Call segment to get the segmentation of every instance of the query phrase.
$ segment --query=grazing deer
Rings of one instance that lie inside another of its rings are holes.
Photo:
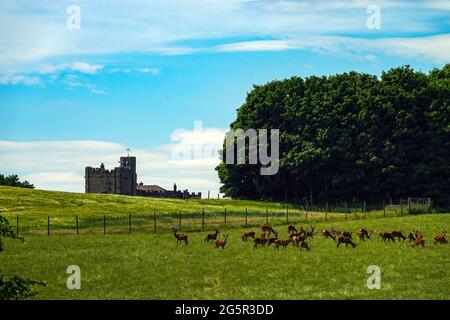
[[[366,229],[360,228],[357,233],[358,236],[360,240],[364,240],[364,242],[366,238],[369,239],[370,239],[369,233]]]
[[[245,241],[246,242],[248,238],[250,238],[254,239],[255,237],[255,232],[251,231],[246,231],[242,236],[242,241]]]
[[[332,238],[330,239],[336,240],[336,238],[331,232],[327,230],[323,230],[322,235],[323,233],[324,238]]]
[[[412,232],[410,232],[408,236],[408,240],[411,242],[415,241],[416,237],[416,236],[417,235]]]
[[[263,233],[267,234],[267,236],[270,236],[272,233],[276,235],[277,237],[278,233],[270,226],[265,225],[267,226],[262,226],[261,229]]]
[[[255,238],[254,241],[254,249],[256,249],[258,245],[261,245],[263,247],[267,244],[268,240],[268,238],[262,237],[260,238]]]
[[[406,239],[406,238],[401,231],[392,231],[391,233],[392,237],[397,238],[398,238],[399,241],[401,237],[402,240],[403,239],[404,242]]]
[[[393,237],[391,233],[387,232],[381,232],[380,231],[379,236],[382,240],[384,243],[387,239],[389,243],[389,241],[395,242],[395,238]]]
[[[424,236],[421,232],[416,238],[413,244],[412,245],[413,248],[416,247],[420,246],[425,247],[425,241]]]
[[[437,243],[442,244],[446,244],[448,243],[447,239],[446,239],[444,234],[440,234],[442,235],[438,235],[434,237],[434,244],[436,245]]]
[[[291,237],[291,242],[292,240],[293,245],[299,247],[300,243],[305,241],[306,239],[307,238],[303,235],[297,235],[299,234],[295,235]]]
[[[297,229],[294,227],[296,226],[290,225],[288,227],[288,233],[290,234],[294,232],[297,232]]]
[[[208,242],[212,240],[217,240],[217,236],[220,231],[216,229],[215,232],[216,233],[208,234],[206,236],[204,242]]]
[[[312,238],[314,234],[314,228],[311,224],[310,226],[311,230],[309,231],[305,231],[305,236],[306,240],[308,238]]]
[[[228,235],[224,235],[224,239],[222,240],[216,240],[215,243],[215,247],[216,249],[220,247],[221,247],[223,250],[225,246],[227,241]]]
[[[270,237],[268,240],[267,246],[268,245],[269,246],[277,240],[278,240],[278,238],[276,234],[274,237]]]
[[[275,241],[275,248],[278,250],[280,246],[284,248],[285,249],[287,249],[287,247],[291,241],[292,240],[283,240],[279,239]]]
[[[341,232],[337,235],[352,239],[352,232],[348,231],[344,231],[342,232]]]
[[[337,239],[337,247],[339,247],[341,243],[343,243],[347,246],[346,247],[350,244],[354,249],[356,246],[355,242],[354,244],[351,238],[343,236],[339,236]]]
[[[182,241],[184,241],[187,246],[188,243],[188,235],[180,233],[178,235],[177,232],[175,228],[172,229],[173,234],[175,237],[177,241],[177,245]]]
[[[299,240],[298,247],[300,247],[300,250],[306,249],[306,250],[310,251],[309,245],[308,244],[305,240],[301,240],[300,242]]]

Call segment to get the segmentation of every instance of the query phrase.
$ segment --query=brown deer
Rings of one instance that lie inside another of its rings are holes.
[[[278,250],[280,246],[284,248],[285,249],[287,249],[287,247],[291,241],[292,240],[284,240],[278,239],[274,242],[275,244],[275,249],[277,249]]]
[[[395,238],[393,237],[391,233],[387,232],[381,232],[380,231],[379,236],[382,240],[384,243],[387,239],[388,243],[390,241],[395,242]]]
[[[246,242],[248,238],[250,238],[254,239],[255,237],[255,232],[251,231],[246,231],[242,236],[242,241],[245,241]]]
[[[217,240],[217,236],[220,231],[216,229],[215,232],[216,233],[208,234],[206,236],[204,242],[208,242],[214,240],[214,241]]]
[[[276,235],[277,237],[278,233],[270,226],[264,225],[266,226],[262,226],[261,229],[263,233],[267,234],[267,236],[270,236],[272,233]]]
[[[424,236],[421,232],[416,238],[413,244],[412,245],[413,248],[416,247],[420,246],[425,247],[425,241]]]
[[[216,249],[220,247],[221,247],[223,250],[227,242],[228,235],[224,235],[224,239],[222,240],[216,240],[215,243],[215,247]]]
[[[336,240],[335,236],[329,231],[327,230],[323,230],[322,235],[323,233],[324,238],[330,238],[334,240]]]
[[[341,243],[343,243],[347,246],[346,247],[350,244],[354,249],[356,246],[355,242],[354,244],[351,238],[343,236],[339,236],[337,239],[337,247],[339,247]]]
[[[177,245],[182,241],[184,241],[187,246],[188,243],[188,235],[180,233],[178,235],[177,232],[175,228],[172,229],[173,234],[175,237],[177,241]]]
[[[298,235],[293,235],[291,238],[291,240],[294,246],[295,246],[299,247],[300,243],[305,241],[306,239],[307,238],[303,235],[300,235],[296,234]]]
[[[296,226],[290,225],[288,227],[288,233],[290,234],[294,232],[297,232],[297,229],[294,227]]]
[[[368,239],[370,239],[369,233],[366,229],[360,228],[357,233],[358,236],[360,240],[361,240],[365,241],[366,237]]]
[[[446,239],[444,234],[440,234],[442,235],[438,235],[434,237],[434,244],[436,245],[437,243],[442,244],[446,244],[448,243],[447,239]]]
[[[278,240],[278,238],[276,234],[274,237],[270,237],[268,240],[268,241],[267,245],[270,246],[277,240]]]
[[[406,238],[401,231],[392,231],[391,233],[392,237],[397,238],[399,239],[397,240],[403,239],[404,242],[406,239]]]
[[[258,245],[261,245],[263,247],[267,244],[268,240],[268,238],[262,237],[260,238],[255,238],[254,241],[254,249],[256,249]]]
[[[314,234],[314,228],[311,224],[310,226],[311,230],[309,231],[305,231],[305,239],[310,238],[312,238]]]
[[[306,249],[306,250],[310,251],[310,249],[308,243],[304,240],[300,240],[298,244],[298,247],[300,247],[300,250]]]

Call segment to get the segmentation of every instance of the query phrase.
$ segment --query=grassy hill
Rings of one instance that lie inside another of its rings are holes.
[[[0,214],[8,218],[14,224],[19,217],[20,232],[25,233],[35,232],[40,233],[46,233],[49,216],[52,232],[75,232],[76,217],[78,217],[80,232],[103,232],[104,224],[109,232],[127,232],[129,228],[130,217],[133,231],[153,229],[155,214],[157,221],[158,229],[167,230],[174,226],[179,226],[181,214],[183,230],[201,230],[203,225],[201,212],[205,211],[205,219],[204,226],[209,229],[225,225],[225,209],[227,227],[233,227],[259,225],[263,224],[267,221],[271,224],[277,225],[286,223],[289,217],[289,222],[296,223],[304,221],[338,220],[344,219],[344,208],[330,208],[330,212],[326,214],[324,209],[310,208],[307,214],[305,208],[291,204],[272,202],[214,199],[170,199],[135,197],[118,195],[88,194],[37,190],[0,186]],[[363,218],[361,208],[352,208],[352,213],[348,215],[348,219]],[[370,217],[381,217],[383,214],[381,209],[369,211]],[[245,217],[246,210],[248,217],[246,222]]]

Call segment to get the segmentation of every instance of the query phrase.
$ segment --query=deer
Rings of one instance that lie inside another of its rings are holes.
[[[294,232],[297,232],[297,229],[294,227],[296,226],[290,225],[288,227],[288,234],[290,234]]]
[[[272,233],[276,235],[277,237],[278,233],[270,226],[265,225],[267,226],[262,226],[261,229],[263,233],[267,233],[267,236],[270,236]]]
[[[224,239],[222,240],[216,240],[215,243],[215,249],[218,249],[220,246],[223,250],[227,242],[228,235],[224,235]]]
[[[445,236],[448,234],[445,232],[443,232],[443,233],[434,237],[434,244],[436,245],[437,243],[442,244],[447,244],[448,242],[448,241]]]
[[[255,237],[255,232],[251,231],[246,231],[242,236],[242,241],[246,242],[248,238],[250,238],[254,239]]]
[[[300,247],[300,250],[307,249],[305,250],[310,251],[310,249],[308,243],[303,239],[304,240],[300,240],[298,244],[298,247]]]
[[[401,237],[402,240],[403,239],[404,242],[406,239],[406,238],[401,231],[392,231],[391,233],[392,237],[397,238],[398,238],[399,241]]]
[[[274,242],[275,244],[275,249],[277,249],[278,250],[280,246],[284,248],[282,249],[287,249],[287,247],[291,241],[292,240],[284,240],[278,239]]]
[[[343,243],[347,246],[346,247],[350,244],[354,249],[356,246],[356,245],[352,240],[351,238],[344,236],[339,236],[337,239],[337,247],[339,247],[341,243]]]
[[[311,230],[309,231],[305,231],[305,239],[310,238],[312,238],[314,234],[314,228],[311,224],[310,226]]]
[[[334,240],[336,240],[336,238],[331,232],[327,230],[323,230],[322,233],[325,239],[326,238],[330,238]]]
[[[425,247],[425,241],[424,236],[421,232],[416,238],[413,244],[412,245],[413,248],[416,247],[420,246]]]
[[[361,240],[365,241],[366,237],[368,239],[370,239],[369,233],[366,229],[360,228],[357,233],[358,236],[360,240]]]
[[[300,243],[305,241],[306,239],[307,238],[303,235],[299,235],[297,234],[295,235],[291,234],[291,236],[290,238],[294,246],[295,246],[299,247]]]
[[[274,237],[270,237],[268,240],[267,245],[270,247],[272,243],[274,243],[277,239],[278,241],[278,237],[276,233]]]
[[[177,241],[177,245],[182,241],[184,241],[187,246],[188,244],[188,235],[180,233],[178,235],[177,232],[175,228],[172,228],[173,235],[174,235]]]
[[[387,232],[381,232],[380,231],[379,236],[382,240],[384,243],[387,239],[389,243],[389,241],[395,242],[395,238],[393,237],[391,233]]]
[[[262,237],[260,238],[255,238],[254,241],[254,249],[256,249],[258,245],[261,245],[263,247],[267,244],[268,240],[268,238]]]
[[[217,240],[217,236],[220,231],[216,229],[215,232],[216,233],[208,234],[206,236],[204,242],[208,242],[212,240]]]

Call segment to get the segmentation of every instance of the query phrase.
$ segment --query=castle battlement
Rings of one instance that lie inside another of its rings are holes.
[[[106,169],[103,163],[98,167],[85,167],[85,193],[104,193],[111,194],[136,195],[150,197],[175,198],[201,198],[201,192],[195,193],[191,193],[187,190],[182,191],[178,190],[175,183],[173,190],[167,190],[155,185],[145,185],[141,182],[138,186],[137,182],[136,165],[136,158],[128,156],[120,158],[120,166],[116,167],[113,169]]]

